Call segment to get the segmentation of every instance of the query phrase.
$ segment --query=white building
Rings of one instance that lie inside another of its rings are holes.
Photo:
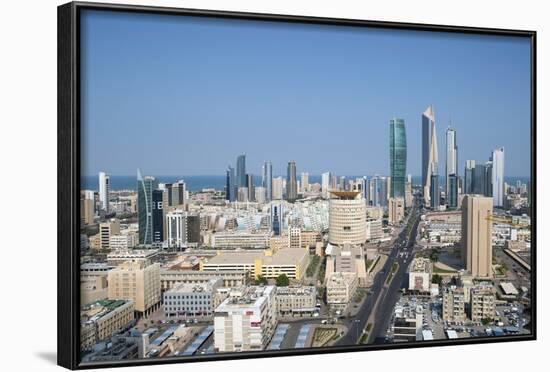
[[[166,318],[205,317],[212,316],[216,305],[215,299],[217,289],[223,285],[222,278],[216,278],[203,283],[182,283],[165,292],[163,296],[163,307],[164,313]]]
[[[430,291],[430,287],[432,276],[432,264],[430,259],[424,258],[418,258],[414,259],[411,264],[409,274],[409,290],[415,291],[428,292]]]
[[[272,194],[273,192],[272,200],[282,200],[283,198],[283,178],[281,177],[277,177],[272,179]]]
[[[331,191],[332,196],[329,207],[329,243],[336,245],[341,245],[345,243],[360,245],[366,242],[366,206],[364,201],[361,197],[361,191]]]
[[[331,174],[330,172],[326,172],[322,174],[322,180],[321,184],[322,194],[324,198],[328,198],[328,192],[331,179]]]
[[[326,285],[326,292],[327,304],[335,309],[342,310],[346,308],[352,299],[358,287],[358,280],[355,272],[334,272],[328,277]]]
[[[109,245],[111,250],[126,250],[131,249],[138,245],[138,235],[136,232],[126,231],[128,232],[115,235],[111,235],[109,239]]]
[[[236,248],[264,249],[269,247],[270,237],[270,233],[251,233],[244,231],[240,231],[236,232],[218,232],[212,235],[211,243],[212,247],[217,248],[235,249]]]
[[[109,210],[110,188],[110,177],[104,172],[99,172],[99,194],[100,208],[108,212]]]
[[[502,148],[496,149],[492,152],[491,160],[492,162],[492,180],[493,202],[493,206],[502,208],[504,205],[505,194],[504,185],[504,161],[505,156],[504,147],[500,147]]]
[[[231,291],[228,298],[217,307],[214,314],[214,351],[220,352],[260,351],[266,348],[274,333],[277,323],[277,308],[275,299],[276,287],[272,286],[258,287],[254,286],[237,289]]]

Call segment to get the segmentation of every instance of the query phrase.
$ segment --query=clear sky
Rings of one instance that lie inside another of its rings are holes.
[[[295,159],[298,170],[316,174],[327,171],[348,175],[389,174],[389,120],[396,116],[405,120],[408,148],[407,174],[421,175],[421,113],[432,103],[435,108],[441,175],[444,170],[445,130],[450,121],[457,131],[460,174],[467,158],[485,162],[494,148],[505,146],[505,176],[529,176],[530,157],[530,47],[528,38],[519,38],[294,24],[121,13],[85,10],[82,21],[82,174],[91,175],[103,170],[113,175],[133,175],[139,166],[146,175],[224,175],[228,164],[234,165],[238,154],[247,153],[247,172],[259,174],[263,160],[272,160],[275,174],[285,174],[287,161]]]

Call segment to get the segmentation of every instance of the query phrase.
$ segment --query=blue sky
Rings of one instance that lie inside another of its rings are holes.
[[[466,159],[486,162],[493,148],[504,146],[506,151],[505,176],[529,176],[530,148],[530,47],[528,38],[519,38],[276,23],[92,11],[86,10],[82,17],[82,174],[93,175],[102,169],[113,175],[132,175],[139,166],[146,175],[223,175],[228,164],[234,165],[238,154],[247,153],[247,172],[259,174],[263,160],[272,160],[275,174],[285,174],[288,160],[296,160],[297,170],[317,174],[327,171],[349,175],[389,174],[389,120],[397,116],[405,120],[408,149],[407,173],[419,175],[421,171],[421,114],[430,103],[435,107],[441,174],[444,170],[445,130],[450,121],[457,132],[460,170]]]

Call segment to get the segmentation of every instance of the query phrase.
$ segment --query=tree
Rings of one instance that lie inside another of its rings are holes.
[[[258,275],[256,279],[256,285],[267,285],[268,283],[267,279],[261,275]]]
[[[437,274],[434,274],[432,277],[432,283],[434,283],[440,285],[442,281],[442,279],[441,275]]]
[[[289,278],[285,275],[287,274],[280,274],[276,279],[276,285],[279,286],[288,286],[289,284]]]

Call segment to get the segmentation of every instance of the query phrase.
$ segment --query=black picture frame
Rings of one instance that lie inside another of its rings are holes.
[[[314,17],[191,9],[79,2],[71,2],[58,7],[58,198],[58,262],[57,359],[59,365],[71,369],[149,365],[266,357],[302,355],[388,349],[394,349],[536,340],[537,336],[536,310],[537,306],[536,283],[537,249],[536,238],[537,234],[536,149],[536,31],[532,31],[453,26]],[[531,271],[532,299],[531,313],[532,331],[530,335],[518,335],[499,338],[481,337],[464,339],[427,341],[409,344],[377,344],[270,351],[262,351],[165,358],[85,363],[81,363],[79,355],[80,325],[79,246],[80,216],[79,206],[80,177],[80,12],[85,9],[218,18],[326,25],[338,25],[387,29],[425,31],[485,35],[499,35],[529,38],[531,45],[531,126],[532,238],[532,264],[535,269]]]

